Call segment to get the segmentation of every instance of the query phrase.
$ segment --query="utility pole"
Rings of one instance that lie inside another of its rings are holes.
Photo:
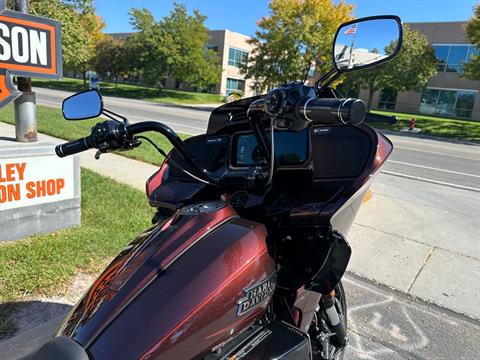
[[[22,94],[14,101],[15,117],[16,141],[21,142],[37,142],[37,124],[36,101],[36,96],[34,92],[32,92],[32,85],[31,78],[17,77],[18,89]],[[28,0],[15,0],[15,11],[24,13],[28,13]]]

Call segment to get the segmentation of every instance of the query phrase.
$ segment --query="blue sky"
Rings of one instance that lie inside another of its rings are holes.
[[[477,0],[357,0],[348,2],[355,3],[355,13],[357,17],[382,14],[395,14],[401,17],[404,22],[453,21],[467,20],[472,15],[472,9]],[[208,17],[206,24],[210,29],[220,29],[227,28],[231,30],[249,35],[253,34],[256,29],[256,21],[263,16],[268,14],[268,0],[178,0],[186,5],[189,10],[195,8]],[[106,32],[127,32],[132,30],[129,21],[128,11],[133,7],[149,9],[156,18],[168,15],[173,5],[174,0],[95,0],[97,12],[105,21],[107,25]]]

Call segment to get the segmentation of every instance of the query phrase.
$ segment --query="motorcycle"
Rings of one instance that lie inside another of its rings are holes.
[[[391,121],[389,117],[369,114],[363,100],[342,97],[331,85],[340,75],[378,65],[396,56],[402,44],[401,20],[395,16],[375,16],[347,22],[338,28],[333,43],[333,68],[310,87],[300,80],[277,87],[266,94],[226,104],[212,111],[206,134],[183,140],[171,129],[157,120],[130,124],[124,117],[104,108],[98,90],[85,91],[65,99],[62,108],[65,119],[78,120],[104,116],[109,120],[98,123],[88,137],[56,146],[59,158],[95,148],[98,154],[135,148],[143,142],[149,142],[166,158],[159,170],[148,179],[146,189],[149,203],[157,209],[153,225],[122,250],[69,313],[54,337],[33,355],[32,359],[193,359],[213,360],[256,359],[343,359],[347,342],[347,303],[341,280],[350,259],[351,249],[345,237],[374,177],[393,150],[391,142],[379,132],[366,125],[365,121]],[[174,147],[168,154],[142,133],[153,130],[165,136]]]

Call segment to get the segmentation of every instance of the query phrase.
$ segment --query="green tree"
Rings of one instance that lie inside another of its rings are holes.
[[[395,59],[379,66],[347,74],[342,85],[345,88],[355,89],[366,88],[368,91],[367,107],[371,109],[373,95],[376,91],[387,88],[397,92],[413,90],[420,90],[424,88],[431,77],[435,75],[437,59],[434,51],[425,36],[416,31],[412,31],[404,24],[403,31],[403,42],[401,50]],[[392,51],[396,44],[390,44]]]
[[[477,49],[480,49],[480,4],[474,8],[473,16],[467,23],[465,28],[467,36],[471,43],[476,46]],[[471,56],[469,60],[464,66],[464,77],[473,80],[480,80],[480,54],[476,54]]]
[[[304,78],[309,68],[314,64],[316,73],[324,73],[331,68],[331,45],[336,30],[341,23],[352,19],[353,6],[347,4],[342,0],[336,4],[331,0],[272,0],[269,5],[270,15],[262,18],[258,23],[259,29],[250,41],[254,48],[248,59],[248,63],[243,70],[248,78],[256,78],[262,89],[269,88],[281,83]]]
[[[115,39],[109,36],[106,36],[98,42],[96,50],[96,55],[95,70],[100,74],[104,76],[109,75],[113,77],[117,88],[118,83],[118,78],[123,74],[127,73],[130,67],[128,57],[126,53],[127,52],[124,40]]]
[[[65,67],[72,70],[85,72],[88,68],[94,65],[96,45],[101,38],[104,25],[103,21],[95,14],[93,0],[31,0],[29,6],[29,12],[33,14],[57,20],[62,23],[62,44],[63,62]]]
[[[165,60],[162,54],[164,53],[164,41],[159,23],[155,21],[153,15],[146,9],[133,9],[129,12],[130,16],[130,24],[138,31],[126,39],[126,46],[129,50],[128,53],[137,54],[131,60],[131,65],[135,68],[137,72],[142,74],[145,81],[150,84],[156,85],[165,77],[166,71]]]
[[[137,67],[141,68],[147,81],[155,84],[167,76],[175,78],[178,82],[202,88],[206,88],[210,84],[218,82],[221,71],[216,54],[206,46],[209,38],[208,31],[204,24],[206,17],[200,14],[197,10],[193,10],[193,15],[189,15],[184,5],[175,3],[171,14],[156,22],[153,16],[147,9],[134,9],[130,12],[132,25],[139,31],[127,40],[138,54]]]

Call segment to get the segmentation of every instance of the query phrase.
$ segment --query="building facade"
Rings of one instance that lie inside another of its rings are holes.
[[[251,96],[255,95],[255,81],[251,79],[246,79],[244,74],[241,71],[241,67],[246,64],[249,55],[252,50],[252,46],[247,42],[251,37],[224,29],[222,30],[214,30],[210,31],[210,36],[209,47],[217,51],[222,70],[221,80],[217,87],[217,92],[227,96],[234,92],[238,92],[246,96]]]
[[[480,100],[478,94],[480,87],[480,81],[467,80],[462,78],[462,67],[472,54],[476,54],[478,50],[468,42],[464,29],[466,22],[434,22],[430,23],[407,23],[411,30],[415,30],[425,35],[429,42],[433,47],[436,53],[438,61],[437,66],[437,74],[429,80],[426,89],[420,92],[410,91],[395,93],[387,89],[375,93],[372,104],[372,108],[382,110],[389,110],[408,113],[412,113],[464,119],[480,120]],[[368,98],[367,92],[363,89],[359,95],[364,99]]]

